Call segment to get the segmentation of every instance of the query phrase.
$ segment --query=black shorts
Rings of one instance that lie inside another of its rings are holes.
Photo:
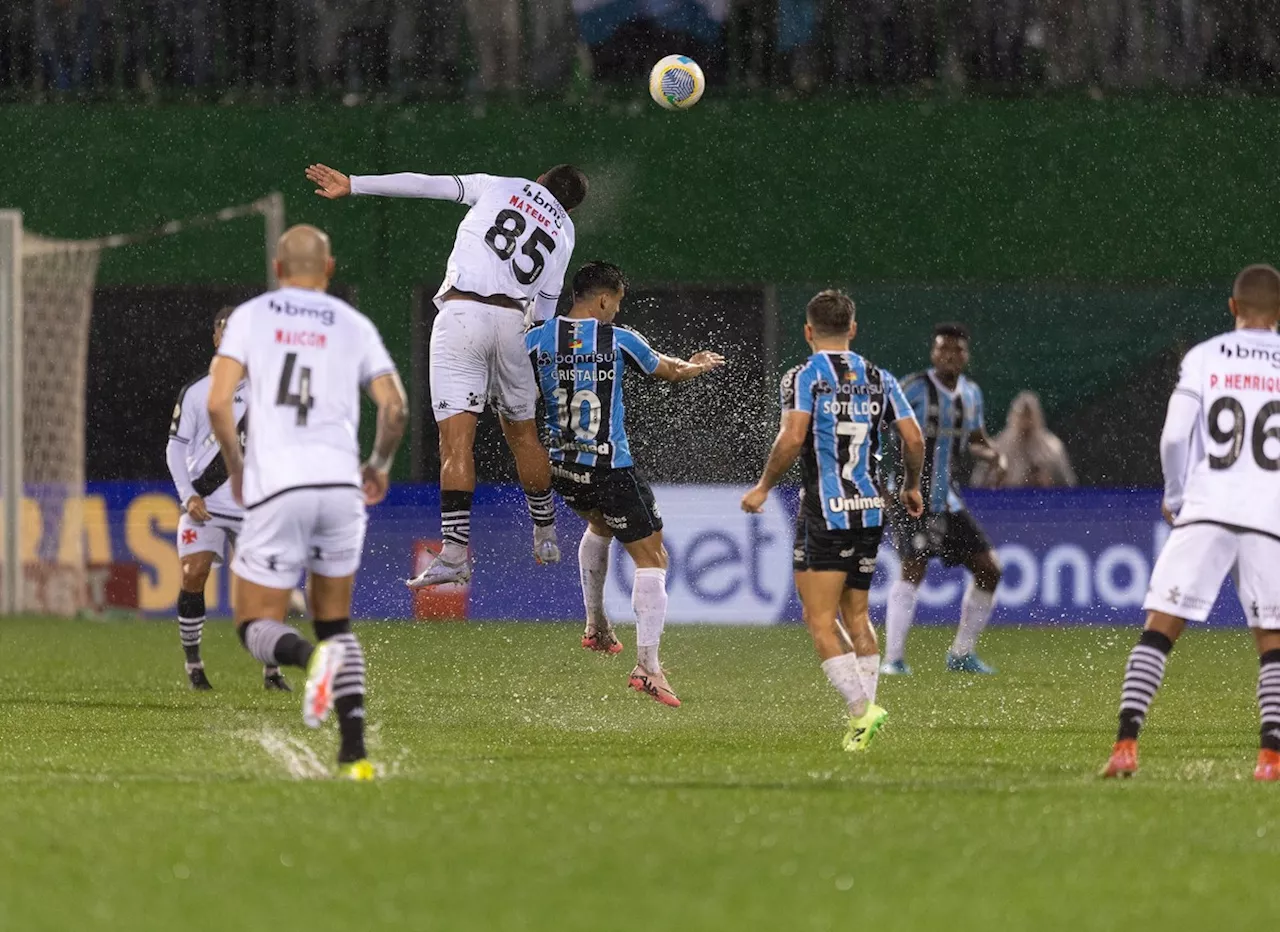
[[[598,511],[619,541],[633,544],[663,529],[661,515],[650,487],[632,468],[596,468],[552,461],[552,487],[573,510],[581,515]]]
[[[883,531],[883,527],[830,530],[823,519],[807,516],[802,513],[797,517],[792,569],[799,571],[838,571],[847,573],[846,587],[865,591],[870,589]]]
[[[921,518],[913,519],[901,507],[894,510],[892,522],[895,548],[902,560],[913,560],[937,558],[949,567],[965,564],[973,555],[993,550],[993,544],[968,510],[956,512],[925,513]]]

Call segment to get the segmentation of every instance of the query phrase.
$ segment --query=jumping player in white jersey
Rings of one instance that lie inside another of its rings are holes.
[[[204,589],[213,564],[222,561],[228,546],[234,544],[243,522],[243,509],[232,496],[227,469],[206,412],[210,378],[207,372],[181,389],[174,409],[166,449],[166,462],[183,508],[177,531],[177,548],[182,570],[181,587],[177,602],[180,638],[185,655],[185,670],[192,690],[212,690],[200,652],[206,611]],[[242,445],[247,423],[247,385],[239,385],[233,399],[233,411]],[[278,666],[267,664],[263,671],[264,689],[291,691]],[[228,318],[235,308],[228,306],[218,311],[213,322],[213,345],[217,350]]]
[[[1280,273],[1268,265],[1252,265],[1238,274],[1229,304],[1237,329],[1192,348],[1185,356],[1169,406],[1160,442],[1165,486],[1162,513],[1173,528],[1153,570],[1145,606],[1148,613],[1144,631],[1130,655],[1124,674],[1117,739],[1102,777],[1132,776],[1138,769],[1137,738],[1163,677],[1168,656],[1188,621],[1205,621],[1227,574],[1231,572],[1261,659],[1257,695],[1261,719],[1261,745],[1254,774],[1256,780],[1280,781],[1280,565],[1280,334]]]
[[[523,346],[526,323],[553,317],[576,240],[570,213],[587,197],[587,178],[578,168],[559,164],[535,180],[478,174],[433,176],[410,173],[350,177],[324,165],[311,165],[306,172],[320,196],[333,199],[353,194],[440,199],[471,207],[459,226],[442,285],[434,300],[439,311],[431,333],[429,357],[431,399],[440,438],[441,471],[442,553],[408,585],[414,588],[466,581],[471,575],[469,552],[470,514],[476,479],[473,448],[478,417],[490,400],[494,401],[505,437],[512,451],[534,528],[534,557],[540,563],[556,563],[561,558],[556,536],[548,454],[539,439],[534,409],[539,392]]]
[[[375,776],[364,746],[365,664],[362,649],[350,626],[351,598],[366,531],[366,506],[380,502],[388,491],[390,466],[408,418],[402,383],[374,325],[350,305],[325,293],[335,267],[327,235],[312,226],[296,226],[285,232],[277,247],[275,266],[281,287],[241,305],[231,316],[210,372],[209,415],[228,466],[233,493],[246,507],[245,523],[233,565],[235,618],[241,640],[252,655],[263,662],[307,668],[303,718],[314,729],[336,708],[340,733],[339,773],[348,779],[367,780]],[[308,570],[316,647],[283,622],[292,586],[302,570]],[[358,440],[361,388],[370,395],[378,409],[373,455],[361,465]],[[242,457],[233,409],[235,390],[246,378],[253,423]]]

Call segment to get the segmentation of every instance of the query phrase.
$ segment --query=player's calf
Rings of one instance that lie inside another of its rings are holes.
[[[1112,753],[1102,772],[1102,777],[1132,776],[1138,768],[1137,741],[1155,695],[1162,683],[1168,658],[1181,623],[1176,619],[1153,612],[1148,621],[1148,626],[1129,655],[1124,674],[1116,740]],[[1176,634],[1172,637],[1159,628],[1168,628]]]
[[[206,612],[203,585],[198,592],[180,591],[177,602],[180,639],[185,657],[185,670],[192,689],[209,691],[212,687],[205,673],[201,653],[202,635]]]
[[[347,765],[366,760],[365,729],[366,666],[362,647],[351,629],[349,618],[313,622],[318,644],[328,647],[332,645],[340,647],[341,659],[332,680],[332,707],[337,716],[340,735],[339,765]]]

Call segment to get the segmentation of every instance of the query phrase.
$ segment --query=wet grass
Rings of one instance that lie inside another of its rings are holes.
[[[984,655],[1002,668],[995,679],[966,678],[941,671],[948,632],[924,629],[913,635],[914,677],[882,684],[891,723],[870,755],[854,758],[839,751],[840,708],[798,628],[669,628],[663,653],[684,708],[667,710],[624,689],[632,651],[608,660],[580,650],[573,626],[360,624],[371,671],[371,747],[384,775],[376,785],[348,785],[326,780],[337,738],[302,728],[295,698],[261,692],[259,674],[224,622],[205,632],[211,695],[185,691],[175,625],[157,622],[65,622],[33,619],[0,622],[0,930],[175,929],[601,930],[628,926],[672,930],[1123,929],[1242,928],[1271,916],[1269,889],[1280,841],[1277,789],[1249,781],[1256,740],[1255,660],[1244,632],[1192,633],[1177,647],[1144,744],[1143,772],[1129,784],[1103,784],[1092,777],[1110,746],[1119,675],[1135,631],[1111,628],[995,630],[984,641]]]

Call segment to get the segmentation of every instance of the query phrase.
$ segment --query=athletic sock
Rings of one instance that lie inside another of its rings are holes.
[[[350,629],[349,619],[336,621],[315,621],[314,626],[318,641],[330,640],[343,646],[343,657],[341,665],[334,679],[334,708],[337,718],[341,740],[338,758],[339,764],[365,759],[367,755],[364,738],[365,720],[366,666],[361,644]]]
[[[1168,657],[1173,647],[1173,642],[1164,634],[1151,630],[1145,630],[1130,655],[1126,666],[1122,689],[1117,740],[1130,740],[1137,739],[1155,694],[1162,682]]]
[[[1257,695],[1261,718],[1260,739],[1260,747],[1267,750],[1280,751],[1280,649],[1268,651],[1261,655]]]
[[[295,629],[277,620],[269,619],[257,619],[240,626],[238,634],[249,653],[265,666],[284,665],[306,668],[314,649],[312,645]]]
[[[905,651],[908,633],[913,623],[919,587],[899,578],[891,587],[886,610],[886,644],[885,659],[889,662],[896,663],[905,660]]]
[[[195,592],[180,591],[177,602],[180,637],[188,668],[202,665],[200,649],[202,640],[202,630],[206,617],[206,609],[203,591]]]
[[[550,527],[555,525],[555,513],[553,496],[550,490],[542,492],[532,492],[525,490],[525,495],[530,516],[535,527]]]
[[[881,659],[879,654],[861,656],[857,657],[857,669],[866,698],[868,702],[874,704],[876,700]]]
[[[970,580],[962,601],[960,620],[950,652],[953,656],[962,657],[973,652],[981,633],[987,625],[994,607],[995,593],[979,588]]]
[[[821,667],[831,683],[844,699],[850,716],[860,718],[865,712],[869,701],[859,669],[859,659],[853,652],[836,656],[823,661]]]
[[[668,599],[665,587],[666,570],[657,568],[637,568],[634,575],[632,605],[637,617],[637,651],[639,664],[650,673],[660,673],[658,649],[664,626]]]
[[[447,563],[456,564],[466,559],[469,544],[471,512],[473,492],[445,490],[441,494],[441,534],[443,545],[441,556]]]
[[[594,627],[602,625],[605,619],[604,604],[604,594],[608,568],[611,539],[595,534],[587,527],[582,537],[578,549],[579,571],[587,622]]]

